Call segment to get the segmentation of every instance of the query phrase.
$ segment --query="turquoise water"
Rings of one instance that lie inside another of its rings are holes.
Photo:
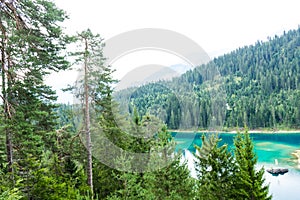
[[[283,175],[273,176],[267,172],[265,173],[266,183],[270,183],[270,191],[273,195],[273,200],[296,200],[300,199],[300,165],[296,162],[295,158],[290,154],[300,148],[300,133],[270,133],[266,134],[262,133],[256,133],[254,134],[250,134],[250,136],[253,140],[254,144],[254,149],[258,157],[258,162],[257,167],[264,167],[265,169],[273,167],[273,168],[280,167],[289,169],[289,172]],[[201,139],[202,133],[179,133],[173,132],[172,134],[177,144],[176,148],[178,149],[187,150],[192,153],[195,152],[194,144],[201,146]],[[223,133],[218,135],[222,140],[221,144],[227,143],[230,150],[233,146],[233,139],[236,134]],[[277,160],[278,165],[275,164],[275,160]]]

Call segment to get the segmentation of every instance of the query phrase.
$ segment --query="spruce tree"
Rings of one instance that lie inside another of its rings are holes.
[[[212,199],[210,200],[218,199],[233,199],[234,180],[235,166],[234,162],[233,157],[227,148],[227,145],[218,146],[220,140],[217,135],[213,134],[208,137],[202,135],[202,143],[201,147],[195,145],[197,153],[195,155],[195,168],[197,173],[198,181],[197,187],[198,189],[196,196],[197,199]]]
[[[236,172],[236,179],[235,186],[236,184],[235,192],[238,198],[243,199],[259,200],[264,199],[269,199],[273,198],[268,193],[269,186],[265,184],[265,180],[263,176],[264,174],[264,168],[257,170],[255,169],[257,162],[257,156],[255,155],[253,143],[247,130],[244,134],[238,133],[234,140],[235,150],[234,152],[235,156],[235,160],[238,168]]]
[[[152,154],[150,164],[158,166],[162,166],[160,169],[146,173],[147,186],[151,192],[155,195],[155,199],[159,199],[162,200],[167,199],[171,200],[180,199],[193,199],[194,195],[194,190],[195,182],[193,178],[192,178],[185,162],[183,163],[180,162],[181,156],[181,152],[175,153],[175,143],[171,135],[167,130],[166,126],[163,126],[159,133],[157,135],[157,139],[153,148],[153,150],[158,152],[159,155],[153,155]]]
[[[140,118],[136,110],[135,109],[132,126],[130,129],[132,134],[140,137],[133,137],[133,141],[128,150],[136,152],[148,154],[148,159],[140,160],[138,158],[122,157],[118,157],[120,165],[123,165],[124,170],[127,166],[128,171],[122,172],[117,175],[118,179],[122,183],[122,187],[111,195],[109,199],[192,199],[194,196],[194,180],[192,179],[185,163],[180,163],[180,156],[175,154],[175,144],[170,133],[168,132],[166,127],[158,119],[153,116],[147,115]],[[135,167],[136,162],[143,163],[144,166]]]
[[[152,116],[145,116],[141,119],[135,108],[134,113],[130,122],[127,134],[132,136],[129,141],[128,139],[129,145],[127,151],[144,154],[146,155],[143,157],[135,156],[137,157],[132,157],[125,155],[116,158],[116,161],[121,167],[124,171],[117,174],[116,173],[116,177],[122,185],[121,188],[113,193],[112,194],[109,199],[154,199],[154,195],[151,191],[147,186],[147,182],[146,177],[150,156],[151,145],[153,144],[155,132],[151,132],[151,130],[158,130],[158,125]],[[146,129],[148,127],[151,129]]]
[[[122,162],[119,154],[120,152],[116,151],[116,146],[124,150],[129,150],[132,139],[125,131],[128,127],[127,120],[126,122],[125,116],[120,115],[119,107],[117,103],[113,100],[112,95],[111,82],[108,81],[106,87],[100,86],[98,89],[98,94],[95,98],[95,105],[94,105],[96,113],[97,113],[96,120],[100,128],[98,133],[92,138],[95,150],[92,152],[98,151],[102,151],[99,155],[106,156],[105,161],[111,160],[109,162],[104,164],[99,161],[95,159],[93,168],[94,180],[94,191],[100,199],[103,199],[122,188],[122,180],[120,180],[120,176],[124,173],[114,168],[117,162]],[[104,143],[107,139],[112,143]],[[107,138],[103,141],[102,137]],[[107,152],[104,155],[103,152]],[[109,182],[111,184],[106,184]]]

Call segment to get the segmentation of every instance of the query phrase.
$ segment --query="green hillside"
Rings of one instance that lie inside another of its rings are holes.
[[[291,30],[282,34],[284,35],[274,37],[265,42],[258,41],[256,44],[237,49],[229,53],[214,59],[207,64],[196,68],[171,81],[162,81],[145,85],[138,88],[130,88],[116,93],[115,98],[126,111],[132,112],[135,106],[141,115],[148,113],[156,115],[160,118],[172,129],[178,129],[201,128],[205,129],[221,127],[242,127],[246,125],[251,129],[260,128],[273,128],[277,129],[296,128],[300,128],[300,27],[296,30]]]

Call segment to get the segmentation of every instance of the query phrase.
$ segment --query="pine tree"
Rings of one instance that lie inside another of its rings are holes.
[[[76,52],[72,52],[75,57],[77,62],[83,64],[83,68],[80,75],[81,75],[72,89],[77,98],[79,104],[75,106],[83,110],[82,114],[84,123],[83,128],[85,130],[78,130],[84,132],[84,137],[83,137],[87,151],[87,162],[86,167],[88,180],[87,181],[93,194],[94,190],[93,182],[93,165],[92,152],[94,152],[91,146],[95,145],[95,151],[99,152],[103,149],[101,140],[105,137],[109,136],[108,138],[112,139],[113,131],[114,130],[118,131],[117,126],[114,122],[114,112],[111,106],[113,105],[112,96],[112,91],[111,87],[115,80],[113,80],[111,75],[113,71],[110,67],[105,65],[105,59],[103,56],[103,50],[104,44],[102,39],[99,34],[93,34],[91,30],[88,29],[83,31],[76,36],[76,40],[80,49]],[[103,166],[99,168],[105,169]]]
[[[265,180],[263,176],[264,174],[264,168],[259,169],[258,171],[254,168],[257,163],[257,158],[254,152],[254,147],[252,142],[250,136],[247,131],[243,134],[238,133],[234,140],[235,149],[234,154],[235,152],[235,158],[238,168],[236,174],[236,179],[235,183],[236,187],[235,192],[239,199],[250,199],[255,200],[266,199],[270,199],[273,197],[268,194],[268,185],[264,184]]]
[[[63,52],[66,48],[67,38],[58,24],[66,18],[64,11],[57,8],[53,2],[45,0],[43,1],[5,1],[1,0],[0,17],[1,44],[0,49],[1,53],[1,74],[2,78],[1,87],[1,96],[4,115],[2,116],[3,128],[6,139],[6,146],[7,164],[8,170],[11,175],[11,181],[16,184],[18,176],[22,177],[23,183],[22,190],[28,198],[32,198],[31,189],[34,183],[32,180],[32,171],[36,169],[41,158],[42,153],[46,148],[54,152],[55,124],[55,116],[53,112],[54,107],[53,102],[56,99],[55,94],[50,87],[44,84],[44,77],[52,71],[62,70],[68,68],[68,62],[65,60]]]

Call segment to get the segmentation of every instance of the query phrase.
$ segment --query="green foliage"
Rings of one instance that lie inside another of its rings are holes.
[[[48,188],[49,196],[44,195],[43,199],[51,196],[51,189],[61,189],[65,186],[58,181],[58,177],[47,171],[51,169],[50,166],[45,167],[42,160],[44,151],[50,151],[54,153],[55,149],[55,132],[56,118],[53,112],[54,105],[52,101],[56,100],[55,92],[48,86],[44,84],[44,77],[52,71],[65,70],[69,65],[65,59],[64,51],[68,42],[66,37],[58,23],[62,22],[66,17],[64,12],[56,7],[54,3],[49,1],[32,1],[7,2],[2,2],[0,11],[1,47],[0,45],[1,57],[1,88],[2,108],[3,114],[1,114],[1,138],[6,137],[1,146],[5,146],[6,165],[0,167],[8,174],[5,176],[9,181],[4,182],[6,189],[0,188],[4,192],[5,198],[13,198],[17,199],[21,197],[29,199],[36,197]],[[38,185],[42,185],[37,193],[35,189]],[[48,174],[42,175],[47,172]]]
[[[7,173],[7,168],[5,163],[1,163],[3,166],[0,167],[0,183],[1,181],[0,188],[0,198],[1,200],[4,199],[4,200],[8,199],[12,199],[17,198],[22,196],[22,194],[18,187],[14,187],[13,183],[10,180],[11,173]],[[18,180],[18,184],[20,181],[21,180]]]
[[[229,152],[226,145],[218,146],[220,139],[218,139],[217,135],[212,135],[208,137],[203,135],[202,140],[202,146],[200,147],[196,146],[197,152],[195,156],[196,158],[195,165],[198,179],[196,199],[260,199],[270,199],[273,197],[268,194],[268,185],[265,185],[263,176],[264,174],[264,169],[255,170],[257,159],[253,149],[253,143],[247,131],[245,134],[238,134],[234,141],[235,149],[233,155]]]
[[[13,188],[15,189],[5,191],[0,194],[0,200],[18,200],[23,198],[22,194],[21,193],[18,188]]]
[[[123,165],[123,169],[128,169],[128,172],[122,172],[115,175],[122,184],[121,188],[114,192],[108,199],[188,199],[192,199],[194,196],[194,180],[191,178],[190,173],[186,166],[186,163],[180,163],[180,156],[175,154],[175,144],[170,133],[167,132],[167,128],[156,118],[152,116],[143,116],[141,120],[140,119],[137,112],[135,112],[131,129],[133,134],[139,136],[138,138],[134,138],[129,150],[134,150],[134,152],[145,153],[149,154],[149,159],[145,160],[138,160],[129,157],[119,158],[120,165]],[[144,163],[139,165],[139,168],[134,168],[134,163],[138,163]],[[134,172],[130,172],[131,168]]]
[[[263,176],[264,172],[264,168],[262,168],[257,171],[255,168],[257,162],[257,158],[254,152],[254,147],[249,135],[247,131],[243,134],[238,133],[234,141],[235,149],[235,157],[238,168],[236,175],[236,188],[235,193],[242,199],[270,199],[273,197],[268,195],[268,186],[264,182],[265,180]]]
[[[236,147],[234,157],[227,149],[226,145],[218,147],[219,139],[215,136],[203,139],[202,147],[197,147],[196,164],[198,180],[192,179],[185,163],[180,162],[180,154],[175,153],[175,144],[163,121],[172,129],[197,127],[222,126],[224,114],[213,107],[225,106],[221,96],[217,88],[226,89],[229,108],[226,117],[226,123],[228,127],[247,125],[251,128],[262,127],[285,127],[298,128],[300,123],[299,60],[299,39],[300,29],[286,33],[267,42],[261,43],[234,51],[168,82],[162,81],[145,85],[134,92],[130,89],[122,91],[115,98],[121,102],[120,107],[130,111],[132,120],[128,120],[128,116],[120,115],[119,107],[112,98],[112,86],[115,82],[111,75],[113,71],[110,67],[104,65],[103,48],[103,40],[98,34],[94,35],[89,29],[71,38],[67,37],[58,24],[66,18],[64,11],[58,9],[52,1],[44,0],[28,0],[24,1],[5,1],[1,3],[0,14],[0,30],[1,94],[2,102],[0,110],[0,199],[73,199],[78,200],[103,199],[233,199],[271,199],[268,195],[268,187],[264,186],[263,169],[256,171],[255,166],[257,159],[253,151],[253,145],[248,134],[238,135],[234,142]],[[88,78],[77,82],[77,97],[82,100],[82,82],[88,83],[90,104],[91,128],[95,151],[111,150],[103,142],[108,140],[125,151],[121,155],[113,151],[107,154],[112,161],[124,171],[113,169],[96,160],[91,165],[87,166],[90,160],[86,158],[87,151],[80,135],[82,131],[80,109],[79,105],[53,105],[56,99],[55,92],[44,83],[44,77],[52,71],[66,70],[69,66],[64,54],[66,46],[70,41],[82,43],[82,38],[90,43],[78,52],[73,52],[77,62],[85,62]],[[216,64],[221,73],[224,86],[220,84],[209,69]],[[91,166],[94,177],[92,190],[86,182],[88,178],[86,172]],[[144,153],[148,159],[135,158],[128,156],[125,152]],[[129,107],[123,107],[122,94],[129,96]]]
[[[227,145],[222,145],[221,147],[217,147],[220,140],[217,135],[212,135],[208,137],[202,135],[202,144],[201,148],[196,146],[197,153],[195,155],[196,159],[195,164],[198,180],[198,186],[197,199],[233,199],[234,191],[233,193],[234,185],[234,177],[236,169],[233,156],[228,152]]]
[[[131,114],[133,111],[132,107],[136,107],[140,114],[143,115],[150,113],[158,117],[167,124],[170,129],[190,129],[194,128],[207,129],[211,127],[225,126],[231,128],[248,126],[250,129],[261,128],[283,129],[290,128],[299,128],[300,120],[300,109],[299,105],[300,97],[299,87],[300,83],[300,63],[299,65],[300,51],[299,45],[300,37],[300,27],[296,30],[291,30],[279,37],[277,36],[266,42],[258,42],[254,45],[246,46],[214,59],[206,65],[199,66],[170,81],[161,81],[154,83],[147,84],[137,88],[131,88],[118,92],[116,99],[123,106],[124,102],[132,104],[128,107],[124,106]],[[212,72],[216,67],[220,73],[220,77],[211,78],[206,74]]]
[[[160,200],[169,199],[167,200],[193,199],[195,194],[194,192],[195,182],[193,178],[191,178],[190,173],[185,163],[180,163],[180,156],[172,162],[167,166],[159,170],[146,174],[147,186],[151,192],[155,195],[155,199],[162,199]]]
[[[192,199],[194,196],[194,189],[195,183],[191,176],[186,164],[180,162],[181,156],[181,152],[175,154],[175,143],[171,135],[167,130],[167,127],[163,126],[157,135],[156,144],[152,149],[152,154],[150,160],[150,165],[161,166],[158,170],[153,171],[146,173],[145,177],[147,184],[146,184],[150,191],[155,195],[155,199]]]

